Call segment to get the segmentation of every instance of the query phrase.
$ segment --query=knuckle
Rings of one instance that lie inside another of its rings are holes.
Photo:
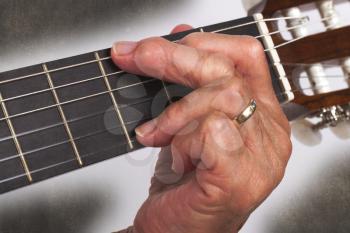
[[[174,103],[171,105],[170,106],[165,113],[165,120],[174,119],[179,119],[179,117],[183,116],[184,111],[186,111],[186,108],[184,103],[186,102],[185,99],[183,99],[179,101]]]
[[[170,121],[171,123],[172,119],[176,119],[177,116],[180,115],[177,109],[178,109],[178,105],[174,104],[173,104],[163,113],[161,118],[160,119],[159,125],[161,130],[164,131],[169,134],[173,134],[173,132],[167,132],[170,127]]]
[[[226,115],[222,112],[215,111],[215,112],[208,115],[207,115],[203,121],[201,129],[201,132],[208,135],[214,135],[221,132],[223,128],[227,127],[227,119]]]
[[[243,96],[247,94],[243,92],[242,81],[238,79],[228,79],[228,80],[221,84],[220,87],[216,91],[217,94],[213,100],[213,109],[224,109],[224,111],[232,117],[233,117],[244,107],[245,103]],[[227,106],[232,106],[228,109],[227,110]]]
[[[203,55],[202,63],[201,65],[203,74],[204,73],[213,73],[210,75],[217,76],[223,76],[220,78],[232,78],[235,74],[235,70],[230,59],[226,56],[220,53],[207,53]]]
[[[222,188],[215,185],[207,184],[202,187],[205,196],[208,203],[207,204],[211,206],[226,206],[231,200],[231,195],[229,191],[226,191]]]
[[[225,85],[225,90],[230,93],[241,93],[241,92],[243,89],[243,82],[241,80],[235,79],[230,79]]]
[[[260,58],[264,57],[264,49],[261,43],[258,39],[255,38],[250,36],[246,36],[245,39],[246,44],[249,49],[250,56],[256,58],[256,57]]]
[[[186,36],[182,39],[181,40],[180,42],[183,44],[192,45],[199,45],[201,43],[201,39],[203,35],[203,33],[198,32],[194,32]]]
[[[142,58],[152,58],[157,54],[159,54],[163,52],[163,48],[159,45],[164,41],[162,39],[158,38],[152,38],[148,39],[141,41],[138,47],[137,46],[136,54]]]
[[[166,64],[167,58],[165,49],[163,45],[164,43],[164,39],[160,38],[149,38],[151,39],[147,39],[140,42],[135,52],[134,56],[136,64],[138,65],[141,70],[147,73],[151,72],[152,75],[153,73],[151,69],[159,70]],[[158,76],[157,74],[154,75]]]

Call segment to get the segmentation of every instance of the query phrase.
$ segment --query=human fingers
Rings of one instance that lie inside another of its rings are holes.
[[[114,62],[122,69],[129,72],[137,74],[149,76],[174,83],[181,84],[193,88],[203,86],[215,80],[232,76],[233,74],[232,64],[227,58],[217,53],[210,53],[186,46],[170,42],[162,38],[150,38],[139,42],[118,42],[113,47],[111,55]]]

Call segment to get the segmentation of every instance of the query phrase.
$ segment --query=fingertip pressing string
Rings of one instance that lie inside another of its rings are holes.
[[[237,28],[246,26],[260,22],[277,21],[282,20],[299,19],[303,20],[301,25],[294,26],[286,28],[283,30],[279,30],[266,34],[258,36],[254,38],[262,38],[283,32],[287,32],[311,23],[308,17],[279,17],[275,18],[257,20],[247,23],[226,28],[220,30],[212,31],[212,33],[218,33]],[[102,58],[68,66],[58,68],[37,73],[14,78],[9,80],[0,81],[0,85],[25,79],[48,73],[51,73],[73,68],[98,62],[111,59],[111,56]],[[124,73],[126,73],[123,71],[116,72],[83,80],[55,87],[56,88],[49,88],[1,100],[4,102],[27,97],[56,89],[67,87],[91,81],[102,78]],[[58,104],[48,106],[30,111],[6,117],[0,119],[0,122],[6,120],[16,117],[34,113],[58,106]],[[98,93],[87,96],[60,103],[63,104],[67,104],[85,100],[86,99],[109,93],[109,91]],[[269,52],[270,50],[277,49],[301,39],[305,37],[300,37],[278,45],[273,48],[267,49],[264,52]],[[155,79],[145,81],[122,87],[111,90],[113,91],[117,91],[121,89],[130,88],[137,85],[144,84],[147,82],[152,82],[157,80]],[[34,173],[76,160],[74,159],[51,165],[31,172]],[[90,134],[81,136],[80,138],[85,137],[89,137],[99,133],[102,133],[112,129],[107,129],[94,132]],[[4,180],[0,180],[0,184],[19,177],[27,175],[24,173],[17,176],[11,177]],[[58,125],[56,124],[38,130],[25,132],[21,134],[28,134],[44,130],[48,127],[54,127]],[[41,148],[36,149],[36,151],[45,149],[61,143],[68,143],[68,141],[64,142],[61,142]],[[315,88],[313,87],[302,89],[292,90],[293,93]],[[20,155],[16,155],[0,160],[0,164],[6,160],[14,158]],[[68,121],[69,122],[82,120],[90,115]],[[12,138],[10,137],[0,139],[0,142]],[[82,159],[92,155],[91,153],[87,155],[82,155]],[[26,155],[36,152],[34,151],[23,153]],[[127,122],[124,124],[133,124],[138,122]],[[327,20],[328,17],[321,19],[321,22]],[[122,107],[127,107],[132,105],[126,105]],[[124,146],[120,144],[112,148],[119,146]],[[74,138],[74,140],[78,140],[79,138]],[[122,126],[118,126],[114,129],[121,127]],[[276,96],[284,95],[284,93]],[[152,101],[149,99],[145,101]],[[125,143],[126,146],[129,143]],[[104,112],[100,114],[106,113]]]

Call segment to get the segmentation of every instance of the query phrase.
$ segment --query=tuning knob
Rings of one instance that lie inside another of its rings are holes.
[[[310,146],[315,146],[320,144],[322,140],[322,136],[321,132],[313,127],[315,125],[306,119],[295,120],[291,125],[292,127],[292,134],[296,140],[297,140],[303,144]]]

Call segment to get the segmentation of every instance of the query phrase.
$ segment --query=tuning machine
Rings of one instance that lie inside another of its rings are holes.
[[[350,121],[350,104],[346,104],[348,105],[340,105],[322,109],[316,114],[314,115],[320,120],[315,124],[311,127],[315,130],[319,130],[325,128],[331,127],[335,127],[344,122]]]

